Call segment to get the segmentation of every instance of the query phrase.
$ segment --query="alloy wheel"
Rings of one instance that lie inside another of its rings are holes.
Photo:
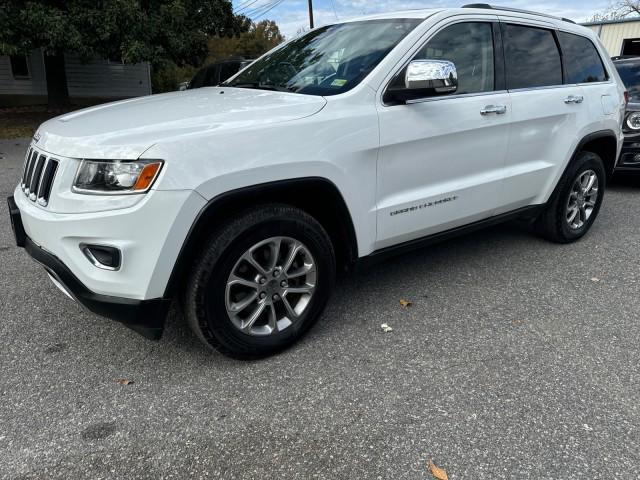
[[[599,190],[598,192],[599,182],[596,172],[592,170],[588,170],[580,173],[574,181],[569,196],[566,209],[566,221],[571,229],[576,230],[582,228],[592,215],[594,211],[598,198]]]
[[[309,305],[316,287],[317,273],[315,261],[310,251],[301,241],[288,237],[271,237],[254,245],[243,254],[233,267],[227,281],[225,295],[225,304],[227,313],[234,326],[245,334],[259,336],[272,335],[287,329],[301,317]]]

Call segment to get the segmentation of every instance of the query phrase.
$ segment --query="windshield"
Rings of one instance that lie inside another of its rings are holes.
[[[293,40],[256,61],[237,76],[223,85],[230,87],[251,88],[282,91],[314,95],[328,96],[346,92],[359,84],[399,42],[423,20],[420,19],[388,19],[355,22],[327,26],[316,29],[301,37]]]
[[[622,80],[629,93],[631,101],[638,103],[640,102],[640,63],[616,63],[615,65]]]

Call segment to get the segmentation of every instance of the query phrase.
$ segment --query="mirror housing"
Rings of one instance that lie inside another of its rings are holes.
[[[457,91],[458,81],[457,71],[453,62],[436,60],[415,60],[410,62],[407,68],[405,78],[405,88],[410,90],[427,89],[432,89],[437,93],[451,93]]]
[[[458,87],[458,80],[457,71],[454,63],[449,61],[441,60],[414,60],[410,62],[405,71],[403,86],[390,87],[385,96],[392,101],[403,103],[418,99],[444,94],[448,94],[456,92]]]

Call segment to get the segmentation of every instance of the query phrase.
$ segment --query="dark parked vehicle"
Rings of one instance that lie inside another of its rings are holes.
[[[623,130],[625,137],[620,159],[616,171],[621,172],[640,172],[640,57],[615,57],[614,64],[621,78],[627,89],[629,96],[629,101],[627,108],[623,125]]]
[[[228,79],[253,61],[239,57],[235,57],[226,60],[220,61],[202,68],[197,72],[189,83],[186,89],[193,89],[205,87],[216,86]]]

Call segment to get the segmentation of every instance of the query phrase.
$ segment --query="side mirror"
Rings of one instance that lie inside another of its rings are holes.
[[[440,60],[415,60],[410,62],[405,71],[404,79],[398,78],[385,94],[385,101],[404,103],[423,98],[452,93],[456,92],[458,87],[458,79],[456,67],[453,62]]]
[[[457,91],[458,81],[457,71],[454,62],[437,60],[415,60],[410,62],[407,68],[405,78],[405,88],[409,90],[417,90],[432,89],[437,93],[451,93]]]

